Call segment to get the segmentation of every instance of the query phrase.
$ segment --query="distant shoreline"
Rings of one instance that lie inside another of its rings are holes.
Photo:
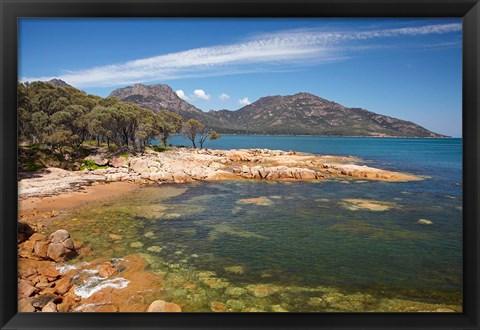
[[[461,137],[454,137],[450,136],[440,137],[413,137],[391,136],[367,136],[333,135],[323,135],[297,134],[293,135],[281,134],[261,134],[257,133],[247,134],[240,134],[222,133],[218,133],[224,136],[261,136],[284,137],[322,137],[345,138],[372,138],[403,139],[459,139],[464,139]],[[182,137],[184,136],[178,135],[174,135],[177,136]]]
[[[19,173],[19,198],[41,197],[61,194],[67,192],[80,190],[82,187],[100,183],[122,181],[140,184],[157,183],[182,183],[198,181],[221,181],[253,179],[279,181],[277,180],[298,181],[325,180],[331,178],[397,182],[422,180],[422,178],[412,174],[390,171],[357,164],[363,162],[360,158],[349,156],[317,155],[309,153],[266,149],[231,149],[227,150],[180,148],[176,148],[170,151],[160,152],[149,150],[141,155],[129,155],[125,157],[105,153],[96,153],[87,158],[96,165],[105,167],[70,171],[51,167],[35,173]]]

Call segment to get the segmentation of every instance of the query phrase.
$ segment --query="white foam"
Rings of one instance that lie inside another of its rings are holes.
[[[76,266],[74,265],[68,265],[58,266],[57,264],[56,269],[60,272],[58,273],[63,274],[71,270],[75,270],[76,268]]]
[[[109,287],[117,289],[122,289],[128,286],[130,281],[120,277],[112,279],[105,279],[97,276],[93,276],[87,280],[82,284],[75,288],[75,294],[83,298],[87,298],[99,291],[105,288]]]

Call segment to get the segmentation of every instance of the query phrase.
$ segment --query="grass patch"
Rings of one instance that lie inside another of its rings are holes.
[[[155,145],[157,146],[152,145],[151,147],[154,151],[159,152],[164,152],[170,150],[174,149],[171,147],[167,147],[161,146]]]
[[[80,170],[89,169],[94,170],[101,169],[105,169],[109,167],[107,166],[100,166],[96,165],[94,161],[92,160],[82,160],[81,162],[82,164],[80,168]]]

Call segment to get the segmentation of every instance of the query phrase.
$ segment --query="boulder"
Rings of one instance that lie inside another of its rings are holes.
[[[23,298],[18,300],[18,312],[35,312],[35,309],[27,298]]]
[[[27,280],[21,279],[18,284],[18,295],[21,296],[29,297],[30,296],[35,292],[37,291],[37,288],[36,288],[30,284]]]
[[[47,257],[57,262],[63,260],[68,254],[69,250],[61,243],[51,243],[48,247],[47,253]]]
[[[114,157],[109,161],[109,165],[116,168],[120,168],[128,164],[128,162],[127,158],[123,157]]]
[[[17,225],[17,242],[20,243],[26,241],[34,232],[34,231],[30,225],[24,222],[20,222],[20,220]]]
[[[153,302],[152,302],[148,308],[147,312],[181,312],[182,310],[180,306],[174,303],[164,302],[166,301],[161,300],[157,300]]]
[[[71,238],[69,233],[64,229],[59,229],[50,235],[49,240],[50,244],[48,246],[47,253],[47,257],[55,261],[60,261],[73,256],[76,254],[74,244]]]
[[[130,161],[130,169],[138,173],[149,173],[149,163],[147,159],[137,158],[135,158]]]
[[[20,246],[23,251],[33,252],[34,248],[36,242],[30,239],[26,241]]]
[[[76,302],[74,298],[67,295],[68,296],[64,296],[62,302],[57,305],[57,308],[59,312],[69,312]]]
[[[71,238],[67,238],[67,239],[62,242],[62,243],[66,248],[70,250],[74,250],[75,248],[73,241]]]
[[[74,271],[70,271],[66,274],[60,279],[55,283],[55,291],[59,294],[64,294],[69,291],[72,286],[72,275],[76,272]]]
[[[48,248],[49,243],[45,241],[36,241],[34,247],[34,253],[39,257],[43,258],[47,258],[47,254]]]
[[[111,174],[107,174],[106,177],[106,181],[111,182],[117,181],[121,181],[125,179],[126,178],[128,178],[128,174],[122,173],[115,173]]]
[[[47,293],[45,294],[41,294],[31,298],[30,300],[33,307],[38,308],[42,308],[50,302],[51,302],[57,297],[53,294]]]
[[[30,236],[29,240],[32,241],[36,242],[37,241],[42,241],[46,239],[46,236],[39,233],[35,233],[31,236]]]
[[[61,243],[67,239],[68,238],[70,238],[70,235],[67,230],[63,229],[60,229],[51,234],[49,240],[50,238],[51,243]]]
[[[91,155],[83,159],[88,160],[89,160],[93,161],[96,165],[100,166],[104,166],[108,164],[109,160],[102,155]]]
[[[105,278],[110,277],[117,273],[118,272],[114,265],[110,262],[105,262],[99,269],[99,276]]]
[[[49,302],[43,307],[41,311],[44,312],[57,312],[57,307],[54,302],[51,301]]]
[[[51,266],[50,266],[43,271],[43,275],[50,281],[53,281],[59,278],[60,278],[61,275],[58,269],[53,265]]]

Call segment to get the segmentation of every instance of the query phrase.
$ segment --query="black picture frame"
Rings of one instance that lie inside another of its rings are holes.
[[[365,0],[270,0],[251,1],[189,0],[64,1],[52,0],[0,0],[1,28],[0,153],[1,157],[0,172],[0,245],[1,249],[0,278],[0,329],[103,329],[107,328],[130,329],[181,329],[302,328],[392,328],[479,329],[479,196],[479,157],[480,127],[479,123],[480,95],[480,5],[477,0]],[[463,200],[464,290],[463,313],[239,313],[21,313],[17,313],[17,244],[16,240],[17,194],[16,96],[17,80],[17,17],[463,17]]]

